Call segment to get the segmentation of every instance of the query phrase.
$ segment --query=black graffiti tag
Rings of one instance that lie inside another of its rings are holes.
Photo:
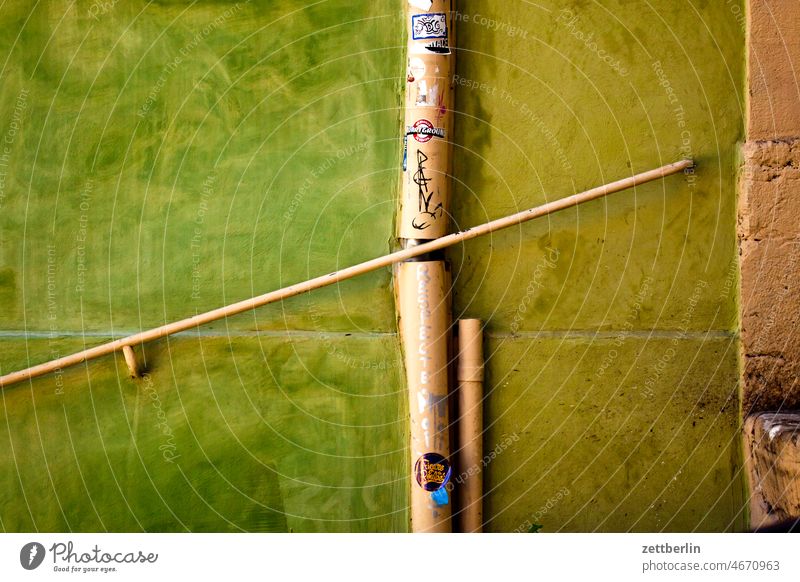
[[[418,185],[418,209],[419,213],[412,221],[412,227],[417,230],[425,230],[435,221],[443,215],[443,206],[441,202],[431,209],[432,201],[435,192],[429,192],[428,185],[432,180],[425,175],[425,162],[428,161],[428,156],[421,150],[417,150],[417,170],[413,177],[414,183]]]

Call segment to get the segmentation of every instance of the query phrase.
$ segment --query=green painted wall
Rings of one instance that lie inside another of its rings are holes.
[[[0,216],[0,344],[0,367],[5,372],[117,336],[183,317],[387,252],[392,235],[401,146],[398,140],[402,25],[391,2],[368,2],[354,10],[349,2],[170,2],[54,3],[9,2],[0,7],[2,69],[0,131],[7,132],[19,94],[24,96],[21,127],[14,139]],[[149,381],[128,381],[122,361],[109,359],[4,392],[0,433],[1,519],[5,530],[115,530],[406,531],[407,523],[405,476],[405,396],[388,270],[252,313],[146,348]]]
[[[546,531],[733,530],[745,527],[738,430],[735,246],[735,177],[737,142],[742,134],[744,32],[729,2],[484,2],[460,0],[455,221],[472,224],[682,157],[683,140],[701,165],[697,178],[675,177],[453,251],[455,313],[486,319],[489,363],[486,448],[501,450],[486,468],[488,530],[508,532],[538,522]],[[384,253],[392,246],[399,168],[403,29],[400,1],[351,2],[51,2],[6,2],[0,9],[0,141],[0,237],[0,369],[3,373]],[[403,531],[407,529],[405,388],[388,270],[146,347],[148,378],[132,383],[120,358],[109,358],[4,391],[0,425],[0,524],[4,530]]]
[[[456,314],[488,319],[489,377],[487,447],[511,438],[511,443],[486,470],[488,528],[494,531],[516,530],[537,522],[545,531],[740,530],[746,528],[738,426],[738,343],[735,217],[737,149],[743,134],[744,33],[733,2],[659,1],[484,2],[461,0],[464,15],[458,38],[469,51],[461,56],[456,172],[459,184],[454,215],[459,224],[473,224],[691,155],[700,164],[697,176],[671,178],[493,236],[490,241],[471,241],[454,254]]]

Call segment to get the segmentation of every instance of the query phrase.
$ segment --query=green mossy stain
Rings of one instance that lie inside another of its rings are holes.
[[[9,267],[5,269],[0,269],[0,292],[8,297],[12,296],[16,291],[16,284],[17,276],[15,271]],[[10,301],[4,304],[8,305]]]

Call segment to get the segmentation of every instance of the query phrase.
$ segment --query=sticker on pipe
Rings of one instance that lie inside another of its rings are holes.
[[[430,13],[426,14],[417,14],[412,16],[412,40],[418,40],[441,39],[447,39],[447,27],[446,14],[442,13]]]
[[[437,54],[447,55],[451,54],[447,39],[445,38],[443,39],[435,40],[431,43],[425,46],[425,49],[430,52]]]
[[[428,119],[420,119],[412,126],[407,129],[407,135],[413,135],[416,140],[421,143],[425,143],[429,141],[434,137],[444,139],[446,135],[445,129],[435,127]]]
[[[433,492],[445,487],[451,476],[451,467],[449,461],[443,456],[437,453],[425,453],[415,462],[415,476],[418,483],[425,491]]]
[[[438,83],[433,83],[429,86],[426,80],[422,79],[412,86],[410,90],[412,91],[416,90],[416,95],[414,99],[415,106],[420,107],[436,107],[439,99],[439,87]],[[411,97],[414,97],[413,92]]]
[[[410,59],[409,64],[408,81],[413,82],[417,79],[422,79],[426,72],[426,66],[423,60],[417,57],[415,57]]]

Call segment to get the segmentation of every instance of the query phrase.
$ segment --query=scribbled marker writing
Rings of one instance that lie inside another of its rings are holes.
[[[431,210],[432,200],[435,192],[429,192],[428,185],[432,180],[425,175],[425,163],[430,158],[421,150],[417,150],[417,170],[413,177],[414,182],[418,185],[418,208],[419,214],[412,221],[412,227],[417,230],[424,230],[428,227],[443,214],[443,204],[440,202]]]
[[[425,176],[425,169],[424,163],[430,158],[421,150],[417,150],[417,163],[418,169],[413,178],[414,182],[419,186],[419,195],[421,200],[428,191],[428,184],[431,180]]]

